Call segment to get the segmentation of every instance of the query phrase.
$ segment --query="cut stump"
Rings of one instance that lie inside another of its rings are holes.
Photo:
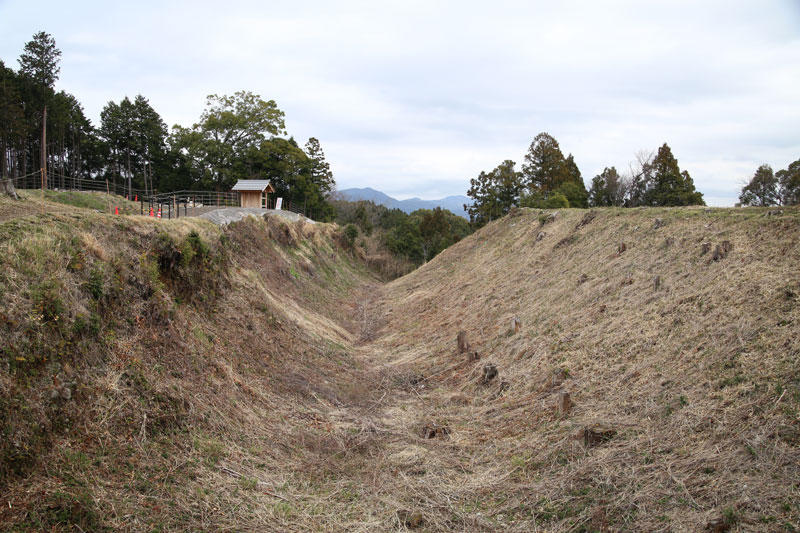
[[[469,351],[470,347],[469,342],[468,344],[467,336],[465,331],[462,330],[457,333],[457,350],[459,354],[464,353]]]

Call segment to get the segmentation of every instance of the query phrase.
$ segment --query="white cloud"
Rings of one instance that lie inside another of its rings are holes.
[[[288,130],[301,142],[313,135],[320,139],[341,187],[371,186],[399,196],[439,196],[466,192],[469,179],[508,158],[519,162],[533,137],[542,130],[557,136],[565,152],[573,152],[587,182],[606,165],[624,169],[639,148],[654,149],[666,141],[708,199],[732,205],[743,180],[765,161],[780,169],[800,156],[800,103],[795,94],[800,81],[800,9],[794,0],[759,2],[736,1],[606,2],[495,2],[363,1],[287,3],[235,2],[40,3],[36,6],[17,0],[0,3],[0,18],[8,28],[0,45],[0,58],[13,67],[25,41],[40,28],[53,34],[64,54],[60,87],[78,96],[95,122],[106,101],[143,93],[169,124],[190,124],[200,116],[207,94],[248,89],[275,100],[287,115]]]

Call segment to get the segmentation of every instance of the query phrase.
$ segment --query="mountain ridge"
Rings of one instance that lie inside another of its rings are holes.
[[[377,204],[391,209],[396,208],[401,210],[406,213],[410,213],[418,209],[431,209],[438,207],[449,210],[457,215],[468,219],[468,215],[464,209],[464,204],[471,204],[471,199],[463,195],[452,195],[440,199],[426,200],[416,197],[404,200],[399,200],[373,188],[369,187],[363,188],[351,188],[338,191],[338,193],[344,200],[351,201],[371,201]]]

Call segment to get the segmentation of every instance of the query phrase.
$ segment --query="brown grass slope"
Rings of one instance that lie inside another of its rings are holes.
[[[249,219],[222,229],[192,218],[166,222],[73,209],[38,216],[34,205],[0,204],[18,213],[0,221],[0,518],[0,531],[357,531],[418,530],[495,531],[701,530],[714,519],[722,529],[788,531],[798,528],[798,466],[800,379],[798,375],[799,215],[797,211],[679,209],[562,211],[551,222],[537,212],[523,209],[483,229],[409,275],[381,288],[356,255],[341,247],[339,228]],[[574,435],[600,423],[617,432],[609,440],[588,447]],[[455,353],[457,331],[465,330],[480,362]],[[568,391],[575,406],[566,415],[555,412],[556,397]],[[500,375],[485,385],[479,381],[485,364],[495,363]],[[511,331],[514,316],[522,322],[520,332]]]
[[[288,225],[278,220],[246,220],[221,230],[207,222],[189,218],[171,222],[77,211],[69,214],[29,215],[0,222],[0,392],[0,529],[14,531],[176,531],[309,530],[351,519],[352,482],[338,475],[367,450],[343,409],[359,410],[375,393],[367,384],[375,381],[351,350],[359,330],[353,322],[352,294],[374,284],[370,275],[338,247],[335,226]]]
[[[385,287],[388,322],[379,341],[391,364],[414,371],[422,388],[405,425],[428,420],[450,428],[445,439],[432,439],[406,473],[406,493],[416,493],[415,504],[433,528],[452,528],[449,516],[461,516],[464,529],[575,531],[620,530],[699,531],[715,519],[718,527],[752,531],[793,531],[800,527],[800,350],[796,341],[800,336],[800,214],[797,210],[687,209],[561,210],[552,222],[541,211],[518,210],[448,249],[430,263]],[[583,428],[600,424],[617,432],[609,441],[586,447]],[[480,362],[456,354],[456,333],[464,329]],[[575,406],[565,415],[555,411],[559,392],[568,392]],[[483,365],[495,363],[500,375],[484,386],[479,382]],[[712,258],[717,246],[730,250],[725,257]],[[511,329],[513,316],[523,325],[516,335]]]

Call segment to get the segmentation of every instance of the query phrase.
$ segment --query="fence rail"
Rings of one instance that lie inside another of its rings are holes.
[[[195,216],[216,208],[241,206],[239,191],[183,190],[159,193],[136,189],[129,189],[126,185],[107,180],[80,178],[61,174],[51,170],[46,172],[45,188],[51,190],[106,192],[140,203],[140,214],[158,216],[159,211],[165,219],[182,216]],[[41,189],[43,184],[40,170],[26,175],[10,179],[17,189]],[[312,218],[310,213],[301,206],[287,200],[282,203],[282,209]],[[267,208],[274,209],[276,198],[268,198]]]

